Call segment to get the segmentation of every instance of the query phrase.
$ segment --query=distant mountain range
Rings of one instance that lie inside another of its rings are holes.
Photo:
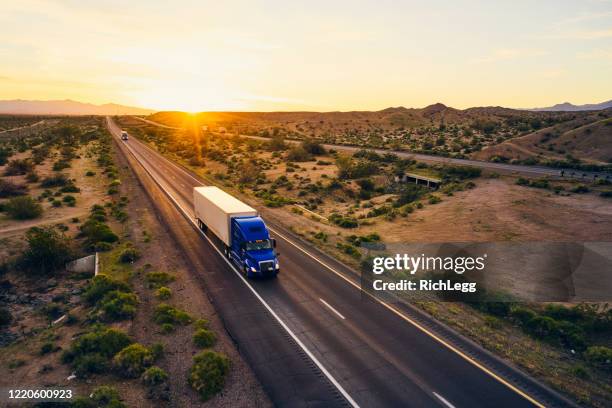
[[[33,100],[5,100],[0,102],[0,113],[9,114],[27,114],[50,115],[148,115],[156,111],[137,107],[126,106],[112,103],[98,105],[70,100],[49,100],[45,101]]]
[[[550,107],[539,108],[529,109],[532,111],[562,111],[566,112],[577,111],[592,111],[606,109],[612,107],[612,100],[611,100],[597,104],[574,105],[568,102],[561,103]]]

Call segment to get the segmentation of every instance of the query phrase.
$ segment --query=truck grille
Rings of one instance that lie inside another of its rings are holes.
[[[263,262],[259,262],[260,269],[262,273],[269,272],[273,272],[275,264],[274,261],[261,261]]]

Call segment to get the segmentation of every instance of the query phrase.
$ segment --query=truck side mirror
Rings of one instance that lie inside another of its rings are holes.
[[[277,240],[273,238],[271,239],[272,243],[272,245],[275,249],[277,245],[276,241]]]

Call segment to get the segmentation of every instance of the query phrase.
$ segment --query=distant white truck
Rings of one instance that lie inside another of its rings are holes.
[[[123,130],[121,132],[121,139],[127,141],[128,139],[128,135],[127,131]]]

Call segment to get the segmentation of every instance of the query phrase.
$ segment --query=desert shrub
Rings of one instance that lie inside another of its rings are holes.
[[[82,377],[90,373],[105,373],[109,367],[109,360],[132,342],[126,333],[116,329],[110,328],[97,327],[93,331],[83,335],[74,340],[69,349],[62,354],[62,361],[72,366],[76,371],[77,376]]]
[[[150,288],[157,288],[166,285],[171,282],[175,280],[175,277],[165,272],[150,272],[146,274],[145,278]]]
[[[600,192],[600,196],[604,198],[612,198],[612,190],[608,191],[604,191]]]
[[[330,214],[329,221],[343,228],[356,228],[358,227],[358,223],[356,219],[352,217],[346,217],[341,215],[337,213]]]
[[[99,252],[103,252],[110,251],[113,247],[111,243],[105,242],[98,242],[94,244],[91,247],[93,251]]]
[[[364,179],[357,180],[357,184],[361,187],[362,190],[369,191],[373,191],[375,187],[375,186],[374,182],[370,179],[366,179],[368,178]]]
[[[320,142],[310,139],[305,139],[301,144],[302,149],[311,155],[322,155],[326,153],[325,149],[324,148],[321,144]]]
[[[60,188],[60,192],[65,193],[76,193],[80,192],[80,188],[79,188],[71,181],[70,180],[67,184]]]
[[[127,293],[132,291],[126,283],[113,279],[103,274],[99,274],[94,277],[93,278],[83,293],[83,299],[90,305],[94,305],[104,297],[108,292],[117,291]]]
[[[72,256],[72,252],[67,238],[52,227],[33,227],[26,232],[26,241],[28,246],[18,260],[18,266],[34,274],[48,274],[63,266]]]
[[[11,218],[20,220],[33,219],[41,216],[43,210],[40,204],[30,196],[21,196],[17,197],[14,197],[8,200],[5,204],[5,211]]]
[[[90,170],[86,172],[85,175],[85,176],[89,177],[92,177],[96,175],[97,174],[93,171]]]
[[[230,368],[230,360],[223,354],[207,350],[197,354],[194,358],[194,363],[190,370],[188,378],[188,383],[200,396],[203,400],[207,400],[217,393],[221,391],[224,385],[226,377]]]
[[[41,182],[41,187],[47,188],[58,187],[64,186],[70,182],[66,175],[62,174],[55,174],[55,175],[44,178]]]
[[[133,343],[124,348],[113,357],[113,367],[120,376],[128,378],[136,378],[140,376],[147,367],[151,366],[154,360],[154,356],[150,349],[138,343]]]
[[[146,369],[142,377],[144,384],[150,387],[155,386],[161,384],[167,380],[168,375],[161,367],[153,366]]]
[[[125,404],[121,402],[119,394],[115,388],[110,386],[99,386],[93,390],[92,394],[88,397],[77,397],[71,405],[72,408],[128,408]]]
[[[117,290],[112,290],[114,291],[107,292],[104,296],[98,303],[96,308],[102,312],[105,318],[111,320],[119,320],[131,318],[135,315],[138,298],[134,293],[130,293]]]
[[[12,315],[9,309],[8,309],[4,307],[0,307],[0,327],[2,327],[10,325],[13,319]]]
[[[55,346],[54,342],[49,341],[45,341],[41,346],[39,350],[39,354],[42,355],[48,354],[52,352],[57,351],[59,348]]]
[[[402,187],[399,196],[397,200],[394,204],[395,207],[399,207],[413,202],[419,199],[426,191],[425,187],[411,184]]]
[[[574,193],[581,194],[588,193],[590,190],[587,186],[580,184],[569,190]]]
[[[174,325],[178,324],[183,325],[189,325],[192,321],[192,317],[186,312],[175,308],[165,303],[160,303],[155,309],[153,318],[156,323],[161,325],[164,324],[170,324]]]
[[[175,328],[173,324],[167,323],[165,323],[161,325],[161,332],[165,334],[167,334],[173,332]]]
[[[120,254],[119,257],[119,261],[122,263],[132,263],[139,259],[141,255],[138,249],[133,247],[127,247],[129,248],[125,248]]]
[[[607,347],[603,346],[591,346],[586,350],[585,355],[586,360],[591,364],[597,367],[608,371],[612,371],[612,348]]]
[[[59,200],[53,200],[51,203],[53,207],[60,207],[62,206],[62,202]]]
[[[205,328],[200,328],[196,330],[193,336],[193,340],[196,345],[201,348],[206,348],[210,347],[214,345],[216,341],[216,336],[214,332]]]
[[[46,304],[41,308],[41,312],[49,319],[54,320],[58,318],[62,315],[64,311],[63,307],[59,304],[54,302],[50,302]]]
[[[207,319],[201,318],[194,322],[194,327],[197,329],[208,329],[209,327],[209,322]]]
[[[520,306],[515,307],[511,308],[510,313],[511,318],[521,324],[524,325],[536,316],[536,312],[528,308]]]
[[[163,286],[161,287],[160,287],[156,290],[155,294],[158,299],[165,300],[169,299],[172,295],[172,292],[170,288]]]
[[[26,159],[16,159],[9,161],[5,168],[4,175],[8,176],[19,175],[23,175],[28,173],[32,171],[34,167],[33,163]]]
[[[25,178],[29,183],[33,183],[38,181],[39,179],[39,177],[37,173],[33,171],[32,171],[28,173]]]
[[[67,195],[62,198],[62,201],[68,205],[69,206],[74,207],[76,204],[76,199],[74,196],[70,195]]]
[[[431,204],[436,204],[441,202],[442,200],[437,196],[432,195],[428,200],[428,203]]]
[[[555,319],[545,316],[541,316],[537,315],[528,321],[525,326],[528,331],[536,337],[546,339],[550,339],[554,337],[557,332],[557,322]]]
[[[114,243],[120,238],[111,230],[109,226],[102,222],[91,219],[88,219],[80,228],[80,235],[86,238],[86,241],[90,244],[94,244],[100,242]]]
[[[26,194],[28,189],[26,185],[22,184],[18,184],[7,180],[0,179],[0,198],[5,198],[24,195]]]
[[[481,173],[481,169],[476,167],[462,166],[447,166],[442,168],[442,172],[445,178],[467,179],[480,177]]]
[[[293,146],[287,153],[286,160],[294,162],[302,162],[309,161],[313,159],[311,154],[301,146]]]

